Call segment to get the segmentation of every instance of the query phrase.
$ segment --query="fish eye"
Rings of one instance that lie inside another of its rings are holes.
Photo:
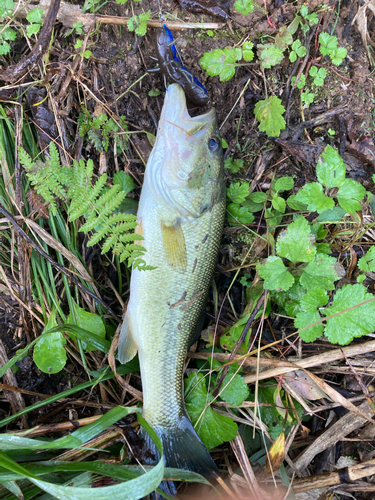
[[[213,137],[209,139],[209,143],[208,143],[210,151],[216,151],[218,149],[219,145],[219,140],[217,138]]]

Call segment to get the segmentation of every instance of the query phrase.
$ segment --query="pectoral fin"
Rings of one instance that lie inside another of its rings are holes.
[[[137,353],[138,347],[134,339],[132,330],[131,325],[131,321],[130,314],[126,313],[123,324],[121,329],[119,342],[118,349],[118,358],[121,363],[124,364],[131,360]]]
[[[184,234],[179,221],[172,225],[167,225],[162,222],[162,234],[164,255],[169,265],[179,272],[185,272],[187,265],[187,254]]]

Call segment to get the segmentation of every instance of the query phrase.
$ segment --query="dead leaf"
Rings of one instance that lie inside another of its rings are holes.
[[[367,0],[363,6],[359,7],[357,13],[353,19],[352,24],[356,22],[358,30],[361,35],[363,44],[367,52],[368,58],[373,67],[373,60],[370,56],[368,45],[369,43],[373,47],[375,47],[375,43],[371,39],[368,30],[367,25],[368,21],[367,16],[367,10],[370,10],[375,16],[375,0]]]
[[[264,472],[265,475],[268,475],[272,472],[273,473],[277,472],[280,468],[283,462],[285,454],[285,435],[283,431],[277,439],[273,444],[266,458],[266,464]]]
[[[295,372],[289,372],[285,374],[288,384],[301,396],[306,399],[311,401],[321,399],[326,397],[326,395],[312,380],[304,371],[300,370],[296,370]]]
[[[362,140],[358,141],[346,142],[346,147],[347,151],[357,157],[365,163],[367,163],[375,167],[375,145],[373,137],[366,137]]]

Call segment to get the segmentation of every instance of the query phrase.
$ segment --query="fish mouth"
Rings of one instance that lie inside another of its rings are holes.
[[[205,129],[215,118],[215,110],[212,108],[206,113],[193,117],[191,117],[187,109],[186,98],[183,88],[178,83],[174,83],[169,86],[167,90],[162,114],[159,125],[160,132],[163,133],[163,129],[168,129],[168,133],[173,133],[173,128],[177,129],[181,132],[186,132],[188,136],[193,136],[203,129]]]

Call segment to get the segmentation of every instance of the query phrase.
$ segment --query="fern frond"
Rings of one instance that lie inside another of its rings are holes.
[[[106,187],[107,175],[103,174],[95,182],[93,181],[94,165],[91,159],[86,162],[82,160],[73,162],[73,168],[61,167],[58,150],[52,142],[50,148],[50,158],[48,162],[44,163],[38,160],[34,162],[22,148],[19,149],[19,158],[31,183],[35,188],[36,192],[42,196],[44,200],[49,202],[52,214],[56,213],[56,198],[67,200],[69,204],[68,212],[69,220],[73,221],[80,217],[84,216],[86,220],[79,230],[85,233],[94,231],[87,246],[92,246],[103,241],[102,254],[112,249],[113,253],[119,255],[120,262],[127,261],[128,266],[143,268],[149,268],[141,258],[146,250],[137,242],[144,240],[142,236],[134,234],[134,230],[137,225],[137,218],[133,214],[117,213],[120,205],[127,193],[121,189],[120,184],[110,187]]]

